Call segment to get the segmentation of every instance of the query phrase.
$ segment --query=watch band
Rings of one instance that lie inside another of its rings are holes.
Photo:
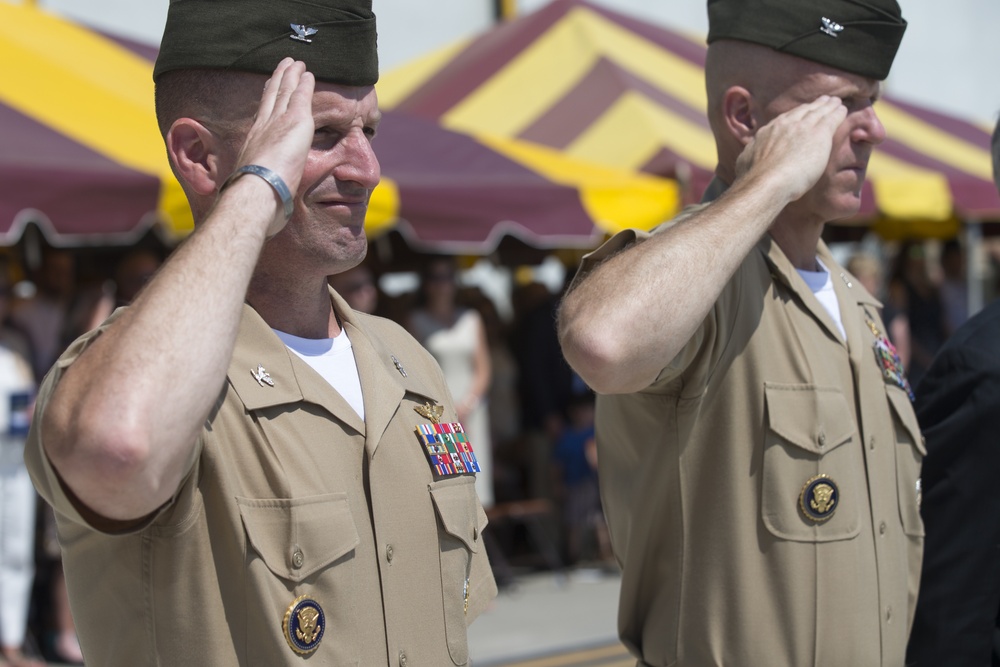
[[[275,190],[282,202],[285,221],[290,218],[294,209],[294,203],[292,195],[286,184],[280,176],[275,172],[265,167],[254,164],[247,164],[238,168],[229,176],[220,189],[220,192],[230,185],[233,181],[244,174],[252,174],[263,179]]]

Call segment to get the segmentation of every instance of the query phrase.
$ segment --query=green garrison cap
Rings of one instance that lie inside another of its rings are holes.
[[[907,25],[896,0],[708,0],[709,29],[708,42],[724,39],[747,41],[873,79],[883,80],[887,77]]]
[[[303,61],[318,80],[354,86],[373,85],[378,80],[378,64],[376,43],[376,20],[368,0],[171,0],[165,28],[153,74],[154,81],[165,72],[181,69],[225,69],[270,74],[281,60],[288,56]]]

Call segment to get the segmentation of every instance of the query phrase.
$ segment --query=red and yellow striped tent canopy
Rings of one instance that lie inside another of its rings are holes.
[[[570,157],[677,179],[685,186],[684,199],[698,199],[715,166],[716,152],[706,117],[703,40],[628,17],[583,0],[555,0],[543,8],[460,43],[414,61],[384,76],[378,87],[382,106],[438,122],[448,129],[544,144]],[[893,98],[890,93],[876,107],[889,136],[871,159],[861,215],[845,224],[872,224],[886,236],[913,234],[948,236],[956,232],[958,219],[1000,220],[1000,200],[992,180],[988,129]]]
[[[191,215],[182,191],[170,172],[154,116],[150,60],[123,41],[116,41],[28,5],[13,4],[0,0],[0,239],[0,244],[16,243],[27,222],[37,223],[51,242],[62,245],[133,242],[159,220],[174,234],[184,234],[191,226]]]
[[[169,166],[155,120],[151,72],[155,49],[112,39],[35,8],[0,0],[0,237],[0,245],[15,243],[29,221],[39,225],[50,242],[60,245],[130,243],[155,224],[176,240],[192,229],[191,212]],[[517,138],[472,136],[405,113],[387,112],[374,146],[383,168],[383,181],[373,194],[367,225],[372,236],[397,227],[414,247],[425,250],[487,254],[508,233],[535,247],[587,247],[607,233],[629,226],[651,227],[669,216],[679,204],[678,188],[673,181],[585,161]]]

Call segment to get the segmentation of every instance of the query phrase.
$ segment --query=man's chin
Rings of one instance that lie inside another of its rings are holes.
[[[860,192],[842,196],[836,201],[831,203],[829,214],[827,222],[832,222],[847,219],[857,215],[861,206],[861,194]]]

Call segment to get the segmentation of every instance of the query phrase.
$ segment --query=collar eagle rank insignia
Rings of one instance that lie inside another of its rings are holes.
[[[266,384],[271,387],[275,386],[271,377],[262,365],[258,364],[257,369],[251,369],[251,374],[261,387],[262,387]]]
[[[308,38],[319,32],[317,28],[307,26],[300,24],[294,24],[294,23],[289,25],[295,34],[290,35],[291,39],[306,43],[312,43],[312,40]]]
[[[826,17],[822,17],[820,31],[836,39],[844,29],[844,26],[836,22],[831,20]]]

